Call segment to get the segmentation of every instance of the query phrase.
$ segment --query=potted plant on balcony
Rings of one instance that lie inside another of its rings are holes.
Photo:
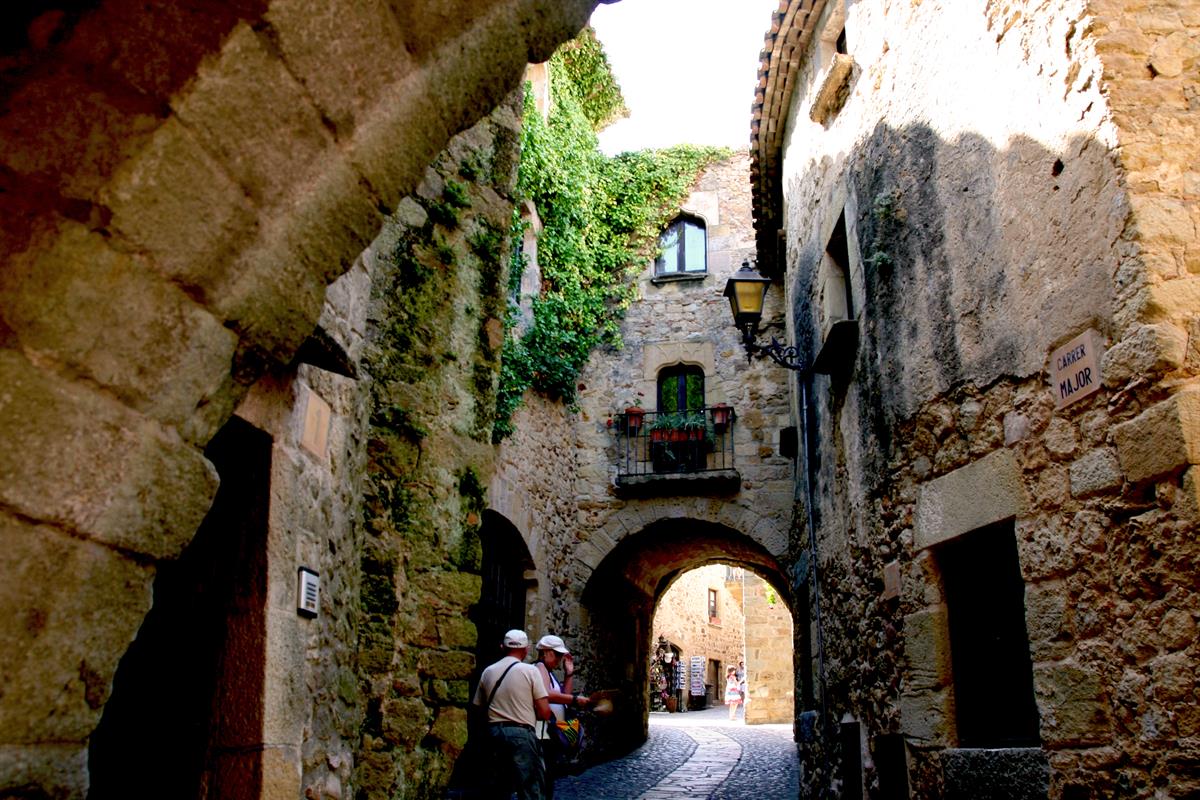
[[[733,408],[724,402],[713,405],[711,409],[713,426],[716,433],[722,433],[726,430],[733,418]]]
[[[625,408],[625,425],[627,433],[631,436],[636,436],[642,428],[645,412],[642,407],[641,392],[633,401],[632,405]]]
[[[648,426],[651,440],[651,455],[656,471],[669,472],[703,469],[708,444],[712,441],[704,411],[692,411],[659,413]]]
[[[670,412],[658,414],[649,427],[652,441],[661,442],[698,441],[705,438],[706,430],[706,423],[704,413],[700,411],[690,411],[686,412]]]

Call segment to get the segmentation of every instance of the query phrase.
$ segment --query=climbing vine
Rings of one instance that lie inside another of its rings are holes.
[[[621,346],[619,322],[636,293],[634,278],[656,247],[658,234],[676,210],[702,168],[729,155],[727,149],[684,145],[661,150],[631,152],[608,158],[598,148],[596,131],[627,112],[601,46],[589,29],[552,56],[549,69],[553,106],[547,120],[537,111],[531,92],[526,93],[517,191],[535,204],[544,227],[538,240],[538,260],[542,281],[541,293],[534,303],[532,324],[522,337],[507,336],[501,357],[501,374],[493,439],[498,442],[512,432],[511,416],[529,388],[573,404],[578,377],[595,346]],[[523,264],[515,260],[510,285],[518,285]],[[515,322],[516,309],[510,309],[509,324]]]

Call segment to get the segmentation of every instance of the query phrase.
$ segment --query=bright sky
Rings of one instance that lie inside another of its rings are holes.
[[[751,112],[760,52],[779,0],[625,0],[609,5],[598,5],[590,21],[604,46],[632,115],[614,124],[600,134],[601,149],[608,154],[637,149],[663,147],[681,143],[706,144],[744,148],[749,146]]]

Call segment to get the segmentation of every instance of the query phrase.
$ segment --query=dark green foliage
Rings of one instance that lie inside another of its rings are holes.
[[[636,292],[632,279],[657,246],[657,236],[684,197],[701,168],[730,154],[726,149],[685,146],[606,157],[598,150],[595,129],[625,110],[603,54],[590,31],[585,33],[555,54],[550,63],[555,89],[555,103],[549,119],[544,122],[527,92],[518,191],[535,203],[544,226],[538,244],[543,293],[534,303],[534,324],[523,338],[508,337],[504,346],[493,441],[499,441],[511,432],[510,416],[519,404],[521,395],[530,388],[572,404],[578,377],[595,346],[620,346],[619,322]],[[519,286],[521,265],[510,267],[510,289]]]
[[[629,114],[619,87],[616,82],[602,46],[591,28],[585,28],[575,39],[562,46],[556,55],[558,61],[557,65],[575,90],[580,109],[594,130],[600,130],[616,120]]]
[[[378,410],[372,414],[371,423],[373,427],[385,428],[413,441],[419,441],[429,435],[429,431],[417,421],[409,410],[397,405],[393,405]]]
[[[458,209],[462,209],[470,207],[469,191],[465,185],[452,180],[446,180],[443,192],[443,199],[446,204]]]

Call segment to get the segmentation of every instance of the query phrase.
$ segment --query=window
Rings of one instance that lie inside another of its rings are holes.
[[[827,244],[821,267],[821,299],[823,334],[827,335],[832,324],[839,320],[854,319],[853,297],[850,280],[850,261],[844,211],[838,220]]]
[[[687,411],[699,411],[705,407],[705,397],[704,374],[702,368],[694,366],[677,365],[660,370],[658,381],[658,413],[673,413]]]
[[[689,216],[680,216],[668,226],[660,236],[659,242],[661,251],[655,262],[655,275],[681,275],[692,274],[701,275],[707,272],[706,253],[706,230],[704,222],[698,218]]]
[[[719,620],[718,591],[715,589],[708,589],[708,615],[711,623]]]
[[[1038,714],[1033,689],[1031,660],[1025,622],[1024,595],[1012,520],[971,532],[941,545],[936,554],[943,581],[948,615],[958,740],[961,747],[984,748],[1035,746],[1040,743]]]

